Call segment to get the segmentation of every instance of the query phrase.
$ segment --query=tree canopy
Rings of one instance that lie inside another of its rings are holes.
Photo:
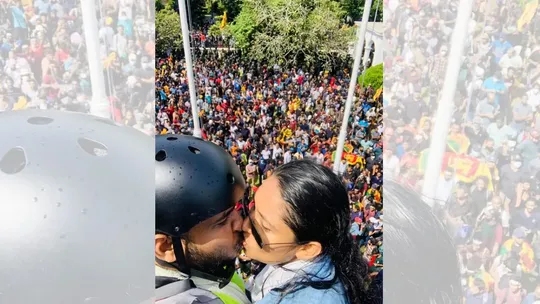
[[[180,25],[180,19],[179,14],[175,11],[168,7],[158,11],[155,18],[156,44],[156,51],[158,56],[164,56],[169,50],[176,52],[182,49],[182,39]]]
[[[235,40],[235,46],[253,58],[271,64],[278,64],[287,66],[296,64],[311,66],[317,63],[328,65],[338,58],[342,58],[348,55],[349,48],[354,39],[354,28],[343,25],[343,19],[346,13],[338,1],[326,0],[244,0],[241,12],[230,26],[231,32]]]
[[[383,65],[382,63],[371,67],[366,70],[364,74],[359,76],[358,79],[358,83],[362,84],[364,88],[365,87],[371,86],[373,88],[377,89],[381,87],[383,83]]]
[[[210,35],[219,35],[233,39],[235,48],[240,49],[245,56],[270,64],[313,66],[331,66],[336,60],[346,58],[354,41],[354,27],[350,21],[361,19],[365,0],[188,0],[192,27],[196,29],[212,16],[216,23],[210,27]],[[181,49],[181,33],[178,12],[178,0],[156,0],[156,48],[161,55],[169,50],[175,52]],[[370,20],[382,21],[383,9],[383,0],[374,0],[371,9]],[[225,11],[227,15],[227,26],[221,27],[221,17]]]

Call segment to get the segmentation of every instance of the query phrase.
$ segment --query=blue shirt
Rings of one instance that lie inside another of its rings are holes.
[[[351,235],[356,236],[361,235],[361,232],[359,224],[355,222],[353,222],[351,226],[350,231]]]
[[[11,8],[11,12],[13,19],[13,24],[14,28],[19,28],[26,29],[27,27],[26,20],[24,15],[24,11],[20,8],[16,6],[12,6]]]
[[[118,26],[122,26],[124,28],[124,32],[127,38],[128,37],[132,37],[133,35],[133,23],[131,19],[124,19],[122,20],[118,20]]]
[[[282,297],[279,291],[273,290],[257,303],[258,304],[313,304],[350,304],[347,294],[342,283],[338,280],[331,289],[316,289],[312,287],[306,287],[289,293]],[[312,281],[324,281],[331,280],[335,275],[335,268],[329,257],[325,257],[303,270],[309,275],[313,276]]]
[[[492,76],[484,81],[483,86],[486,89],[490,90],[503,91],[507,89],[505,84],[503,81],[499,80],[495,81]],[[495,97],[495,105],[499,105],[500,94],[496,92]]]
[[[512,43],[511,45],[508,41],[505,41],[501,42],[500,40],[492,41],[493,53],[496,59],[496,63],[498,63],[502,57],[507,51],[509,49],[512,47]]]

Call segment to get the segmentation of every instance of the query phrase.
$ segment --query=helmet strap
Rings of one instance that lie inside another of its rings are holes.
[[[189,267],[187,266],[187,262],[185,256],[182,243],[181,241],[181,237],[177,236],[171,236],[172,244],[173,244],[173,248],[176,259],[176,261],[172,263],[171,264],[177,269],[181,272],[189,276],[191,276],[191,272]]]

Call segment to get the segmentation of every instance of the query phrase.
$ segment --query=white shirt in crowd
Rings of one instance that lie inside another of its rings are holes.
[[[271,152],[269,150],[265,148],[262,152],[261,150],[261,154],[264,160],[268,160],[270,158]]]
[[[283,154],[283,152],[282,148],[278,145],[274,145],[272,156],[272,159],[276,159]]]
[[[239,149],[243,150],[245,145],[246,145],[246,141],[242,140],[244,139],[241,139],[237,140],[237,142]]]
[[[448,180],[446,180],[444,176],[440,176],[437,184],[437,188],[435,194],[435,198],[437,202],[439,204],[444,206],[448,200],[456,183],[456,179],[452,178]]]
[[[290,151],[289,149],[286,153],[285,151],[284,158],[284,164],[286,164],[290,162],[291,162],[292,158],[292,156]]]

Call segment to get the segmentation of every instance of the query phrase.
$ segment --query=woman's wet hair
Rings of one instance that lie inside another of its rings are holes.
[[[322,245],[322,252],[316,259],[321,259],[328,255],[335,267],[335,276],[331,278],[319,278],[299,273],[295,279],[279,289],[283,296],[290,292],[309,287],[320,289],[330,289],[339,280],[344,286],[350,303],[372,303],[372,293],[368,293],[368,262],[361,257],[359,246],[354,242],[350,233],[350,213],[348,193],[338,177],[330,169],[309,160],[298,160],[283,165],[275,169],[273,176],[277,178],[282,199],[287,203],[285,222],[293,232],[298,243],[311,241],[318,242]]]
[[[431,209],[414,190],[400,185],[390,180],[385,180],[383,197],[385,214],[384,249],[385,278],[383,286],[372,286],[372,291],[381,295],[384,289],[384,302],[390,304],[407,302],[408,303],[432,303],[441,304],[460,303],[462,298],[462,292],[459,267],[456,249],[449,234],[442,224],[433,213]]]

